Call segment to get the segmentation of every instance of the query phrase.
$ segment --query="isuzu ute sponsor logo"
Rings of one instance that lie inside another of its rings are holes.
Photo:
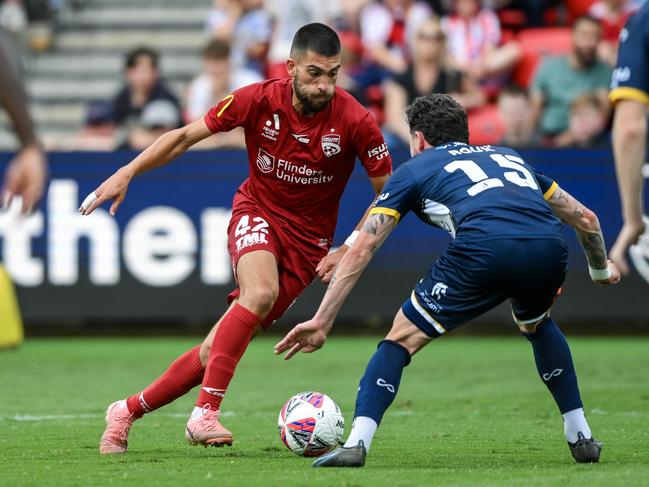
[[[388,148],[386,143],[384,143],[379,146],[374,148],[367,151],[368,157],[376,157],[377,160],[380,160],[384,158],[389,156],[389,153]]]

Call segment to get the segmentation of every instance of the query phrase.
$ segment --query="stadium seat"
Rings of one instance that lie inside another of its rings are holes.
[[[558,27],[556,28],[540,28],[526,29],[519,32],[517,39],[522,51],[522,56],[514,71],[513,76],[515,83],[522,87],[527,88],[531,82],[536,69],[543,56],[548,55],[560,55],[569,52],[571,45],[571,29],[566,27]]]
[[[469,112],[468,117],[470,139],[470,143],[474,145],[478,145],[497,144],[502,138],[504,134],[504,127],[497,107],[494,103],[476,109]]]
[[[568,20],[570,24],[578,17],[587,13],[590,8],[595,2],[597,0],[568,0],[564,3],[568,13]]]

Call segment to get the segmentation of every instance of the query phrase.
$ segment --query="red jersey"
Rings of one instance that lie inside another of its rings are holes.
[[[250,201],[276,219],[285,230],[320,247],[331,245],[336,223],[340,199],[358,156],[369,177],[383,176],[391,173],[391,158],[379,128],[372,115],[344,90],[336,87],[334,96],[325,108],[311,117],[305,117],[296,112],[292,104],[292,79],[279,79],[253,84],[235,91],[209,110],[204,119],[211,132],[228,131],[239,126],[244,127],[250,170],[249,178],[239,187],[235,196],[235,205],[240,201]]]

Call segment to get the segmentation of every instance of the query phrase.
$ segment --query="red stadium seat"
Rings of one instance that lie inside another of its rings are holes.
[[[568,14],[568,20],[570,24],[578,17],[587,13],[590,8],[595,2],[597,0],[566,0],[565,4]]]
[[[571,45],[571,29],[566,27],[559,27],[555,28],[540,28],[526,29],[518,33],[517,39],[522,51],[522,56],[513,73],[513,79],[519,86],[527,88],[531,82],[536,69],[543,56],[548,55],[560,55],[569,52]]]
[[[504,127],[498,109],[496,105],[486,105],[470,112],[468,117],[470,140],[471,145],[478,145],[497,144],[502,138],[504,134]]]

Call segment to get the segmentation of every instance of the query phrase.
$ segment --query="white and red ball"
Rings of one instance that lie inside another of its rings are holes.
[[[280,438],[287,448],[297,455],[311,457],[318,456],[331,450],[341,443],[344,432],[344,419],[341,411],[337,404],[327,395],[316,392],[302,392],[288,399],[280,411],[278,419],[278,427]]]

